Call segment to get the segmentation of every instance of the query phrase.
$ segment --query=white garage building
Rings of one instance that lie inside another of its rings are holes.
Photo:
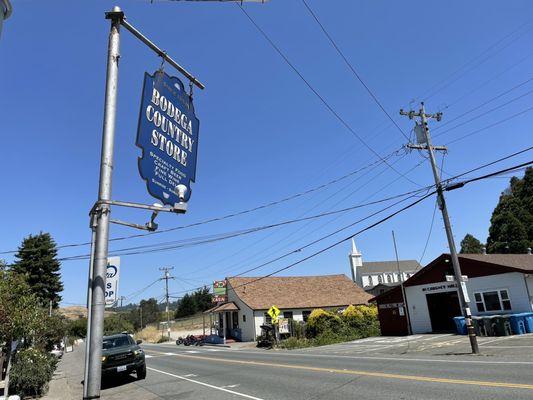
[[[461,315],[456,283],[446,281],[446,275],[453,275],[453,268],[449,254],[443,254],[417,273],[404,283],[407,301],[404,300],[399,286],[375,298],[378,305],[380,322],[383,335],[407,334],[407,314],[409,319],[413,333],[444,332],[455,330],[453,317]],[[486,315],[529,312],[533,311],[533,254],[460,254],[459,258],[462,274],[468,277],[466,284],[472,315]],[[404,313],[406,304],[408,313]]]

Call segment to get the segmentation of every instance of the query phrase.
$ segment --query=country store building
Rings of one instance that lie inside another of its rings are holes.
[[[231,277],[226,279],[227,287],[227,300],[207,311],[214,320],[219,336],[242,341],[254,341],[261,333],[261,325],[271,321],[266,311],[272,306],[279,308],[281,312],[280,317],[292,319],[296,321],[306,321],[312,310],[316,308],[330,309],[344,307],[351,305],[367,304],[372,297],[345,275],[337,275],[257,278],[251,277]]]
[[[457,284],[452,281],[447,281],[446,276],[454,275],[450,254],[442,254],[404,282],[406,302],[399,286],[374,298],[377,303],[382,336],[408,335],[408,322],[414,334],[422,333],[454,331],[453,317],[461,315],[458,296]],[[465,282],[473,316],[478,316],[527,312],[533,311],[533,254],[458,254],[463,276],[467,277]]]

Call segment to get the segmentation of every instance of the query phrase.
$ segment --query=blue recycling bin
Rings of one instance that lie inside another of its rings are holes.
[[[527,313],[520,313],[518,314],[510,314],[509,319],[510,323],[513,334],[518,335],[524,334],[527,332],[526,327],[526,317]]]
[[[526,330],[527,333],[533,333],[533,312],[529,312],[527,313],[523,313],[524,315]]]
[[[455,322],[457,334],[464,335],[468,334],[467,333],[467,330],[465,318],[461,316],[459,316],[453,318],[454,322]]]

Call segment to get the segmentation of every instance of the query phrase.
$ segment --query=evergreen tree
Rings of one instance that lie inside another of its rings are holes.
[[[197,309],[196,310],[196,305],[192,296],[187,293],[184,296],[179,303],[178,308],[175,314],[176,318],[180,318],[193,315],[196,313]]]
[[[481,254],[483,251],[483,244],[476,238],[472,235],[467,233],[461,242],[461,248],[460,253],[467,254]]]
[[[526,169],[524,177],[520,179],[516,177],[511,178],[510,187],[504,191],[500,197],[499,202],[492,214],[487,243],[487,251],[490,253],[526,253],[528,247],[533,247],[533,168]]]
[[[158,322],[160,318],[160,314],[157,300],[155,298],[151,298],[147,300],[141,300],[140,305],[142,312],[143,326],[156,322]],[[139,317],[140,319],[140,314]]]
[[[24,239],[15,256],[16,260],[13,267],[14,272],[24,276],[32,291],[43,306],[48,307],[50,300],[56,309],[61,299],[60,293],[63,289],[60,273],[60,264],[57,258],[57,249],[54,241],[49,233],[41,233],[37,235],[30,235]]]
[[[198,290],[193,293],[192,297],[195,304],[196,311],[205,311],[213,306],[212,299],[212,295],[208,287],[203,288]]]

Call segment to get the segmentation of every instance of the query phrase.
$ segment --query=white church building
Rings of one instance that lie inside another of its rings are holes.
[[[421,269],[421,265],[416,260],[384,261],[363,261],[362,254],[357,248],[352,238],[352,248],[349,256],[352,280],[367,292],[374,295],[382,294],[390,288],[398,285],[409,278],[416,272]]]

